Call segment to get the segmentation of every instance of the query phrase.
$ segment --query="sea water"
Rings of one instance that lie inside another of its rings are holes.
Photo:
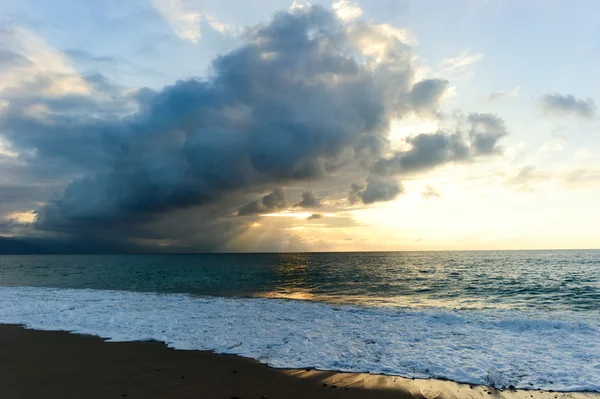
[[[434,377],[469,383],[535,389],[600,391],[600,251],[485,251],[481,252],[436,252],[190,255],[0,256],[0,323],[15,323],[42,330],[63,330],[100,336],[114,341],[159,340],[174,348],[206,350],[250,357],[275,367],[308,368],[389,374],[420,378]]]

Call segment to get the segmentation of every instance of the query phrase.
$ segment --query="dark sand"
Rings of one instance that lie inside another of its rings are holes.
[[[255,399],[264,398],[420,398],[473,398],[477,397],[496,398],[541,398],[600,397],[598,394],[587,393],[567,394],[546,392],[498,391],[479,386],[472,387],[447,381],[406,379],[398,377],[299,370],[283,370],[271,368],[253,360],[227,355],[219,355],[207,352],[174,350],[157,343],[132,342],[128,343],[106,343],[100,338],[66,333],[26,330],[19,326],[0,325],[0,398],[225,398]]]

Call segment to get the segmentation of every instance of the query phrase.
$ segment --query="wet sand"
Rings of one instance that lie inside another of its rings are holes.
[[[0,398],[204,398],[208,399],[311,398],[399,398],[600,398],[598,393],[567,393],[496,390],[481,386],[473,386],[438,380],[415,380],[398,377],[351,373],[340,373],[309,370],[285,370],[272,368],[253,360],[230,355],[220,355],[208,352],[173,350],[160,343],[138,342],[108,343],[100,338],[59,332],[26,330],[20,326],[0,325]]]

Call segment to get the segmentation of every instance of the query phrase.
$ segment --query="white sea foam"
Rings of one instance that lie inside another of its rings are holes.
[[[44,330],[62,330],[100,336],[112,341],[157,340],[179,349],[209,350],[253,358],[275,367],[296,368],[312,367],[331,370],[393,374],[411,377],[435,377],[476,384],[488,384],[569,391],[580,390],[600,391],[600,315],[594,312],[578,313],[521,313],[510,311],[452,311],[436,309],[411,309],[367,308],[270,299],[196,297],[180,294],[160,294],[114,291],[11,287],[0,289],[0,323],[23,324],[29,328]]]

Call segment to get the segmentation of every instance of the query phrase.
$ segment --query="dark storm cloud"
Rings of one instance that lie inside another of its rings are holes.
[[[28,223],[24,223],[15,218],[9,218],[11,219],[0,220],[0,238],[3,232],[5,234],[11,233],[18,232],[19,230],[28,228],[31,225]]]
[[[40,203],[48,198],[53,192],[53,186],[47,186],[21,184],[19,185],[13,184],[6,184],[0,183],[0,216],[18,212],[30,211],[38,207]]]
[[[49,105],[59,114],[48,121],[32,119],[22,112],[4,113],[2,120],[3,127],[19,149],[34,148],[38,156],[64,160],[89,173],[68,186],[62,197],[39,211],[38,225],[57,229],[65,223],[116,220],[163,213],[174,209],[216,202],[225,195],[242,190],[259,190],[268,183],[320,178],[339,163],[342,157],[364,146],[364,142],[386,135],[390,118],[407,109],[400,107],[400,99],[408,94],[412,77],[409,48],[395,37],[377,37],[378,33],[364,24],[349,31],[328,11],[317,6],[300,12],[277,14],[271,23],[252,29],[247,38],[247,44],[215,59],[210,79],[181,81],[158,92],[146,89],[137,94],[139,112],[127,117],[118,117],[110,112],[91,118],[76,110],[86,107],[95,108],[97,103],[74,96]],[[384,55],[384,62],[374,71],[358,61],[361,55],[357,40],[368,36],[371,40],[385,40],[389,49]],[[70,104],[75,111],[67,113]]]
[[[122,146],[132,138],[132,127],[121,118],[136,107],[133,103],[136,98],[124,96],[118,97],[113,94],[121,90],[108,82],[100,75],[89,76],[89,83],[104,90],[99,96],[74,93],[45,95],[53,86],[55,77],[39,73],[34,81],[27,81],[19,87],[5,89],[2,93],[2,98],[10,104],[4,110],[0,109],[0,133],[10,144],[11,149],[19,154],[19,161],[27,163],[29,169],[46,178],[64,176],[71,177],[85,173],[100,173],[112,167],[111,163],[118,156]]]
[[[499,140],[507,134],[503,120],[491,114],[480,114],[476,113],[468,116],[466,120],[469,127],[466,135],[460,132],[450,133],[442,131],[429,134],[422,133],[410,136],[405,140],[410,149],[395,152],[392,156],[380,159],[373,164],[372,171],[377,175],[392,175],[423,171],[437,167],[445,164],[457,162],[469,162],[480,156],[492,155],[500,152],[498,145]]]
[[[10,105],[0,110],[0,133],[36,173],[73,179],[62,194],[38,209],[35,226],[40,235],[71,244],[82,251],[169,250],[223,250],[247,228],[246,218],[231,218],[237,208],[239,216],[281,210],[286,202],[280,189],[256,201],[243,205],[243,199],[264,192],[266,187],[294,185],[319,179],[344,176],[346,167],[362,168],[362,179],[372,160],[382,158],[391,120],[413,112],[434,111],[448,83],[442,80],[426,80],[414,84],[413,54],[409,46],[394,35],[364,22],[343,23],[331,12],[317,6],[276,14],[270,22],[248,30],[243,45],[214,59],[207,79],[181,80],[160,90],[142,89],[124,92],[100,74],[85,77],[93,93],[43,95],[53,84],[53,77],[40,73],[37,79],[2,93]],[[498,136],[480,127],[469,133],[471,142],[457,133],[418,134],[406,140],[413,148],[381,160],[372,170],[385,174],[422,170],[449,162],[469,160],[477,155],[493,153]],[[403,189],[394,179],[370,177],[364,186],[357,186],[350,198],[367,204],[395,199]],[[308,197],[299,204],[316,204],[316,198]],[[84,53],[70,53],[74,57],[83,57]],[[373,45],[381,50],[372,54]]]
[[[358,184],[352,184],[348,199],[351,204],[354,204],[361,201],[365,204],[370,204],[378,202],[383,202],[390,201],[398,197],[398,196],[405,191],[401,184],[392,179],[375,177],[371,176],[366,180],[366,185]]]
[[[0,117],[0,125],[5,138],[11,141],[12,147],[34,167],[39,165],[43,168],[54,169],[55,174],[63,173],[70,174],[74,171],[97,171],[101,168],[106,168],[112,157],[111,151],[119,148],[119,131],[127,129],[118,124],[105,121],[100,121],[93,123],[86,117],[76,115],[80,112],[93,112],[93,107],[86,107],[84,98],[81,104],[74,95],[72,98],[61,101],[43,101],[38,103],[47,105],[49,109],[55,109],[66,107],[75,115],[61,115],[49,120],[31,117],[25,112],[7,112]],[[11,104],[11,108],[18,105],[28,110],[35,102],[14,100]]]
[[[321,206],[321,199],[316,197],[312,192],[313,191],[306,191],[302,193],[302,200],[294,205],[295,207],[308,208],[317,208]]]
[[[30,212],[60,192],[71,179],[62,179],[56,176],[56,166],[51,164],[41,165],[27,163],[28,157],[26,153],[21,156],[8,156],[0,153],[0,220],[6,220],[12,218],[15,213]],[[4,224],[2,233],[8,234],[11,227],[24,227],[21,225],[17,226],[13,224]]]
[[[277,211],[286,208],[286,203],[283,191],[279,188],[276,188],[274,191],[266,195],[260,200],[256,200],[246,204],[242,206],[238,209],[238,216],[244,216]]]
[[[547,112],[559,115],[566,115],[570,114],[585,118],[590,118],[596,115],[596,103],[591,99],[580,99],[570,94],[565,95],[557,93],[551,93],[544,95],[541,99],[542,105]]]

